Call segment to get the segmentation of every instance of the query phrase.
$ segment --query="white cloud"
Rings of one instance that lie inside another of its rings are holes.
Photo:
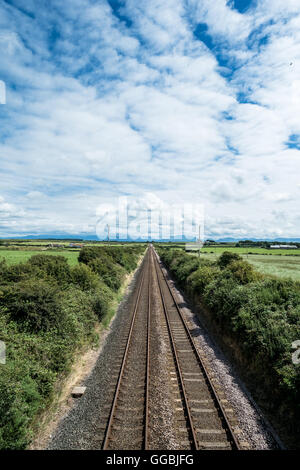
[[[130,28],[114,14],[108,4],[81,0],[61,2],[53,0],[51,12],[46,6],[35,10],[35,2],[23,2],[27,10],[35,13],[35,19],[6,4],[0,7],[2,57],[0,73],[7,86],[7,104],[2,107],[0,150],[3,200],[0,200],[1,219],[11,233],[56,231],[63,230],[74,233],[93,229],[96,219],[96,208],[103,202],[108,203],[119,195],[140,195],[144,192],[154,194],[147,202],[197,201],[205,203],[209,230],[216,234],[231,233],[235,236],[267,236],[276,232],[277,216],[272,213],[278,205],[289,213],[286,228],[288,237],[299,235],[300,221],[297,217],[299,188],[299,150],[286,146],[290,136],[300,134],[299,116],[300,112],[300,17],[296,2],[267,1],[241,15],[224,0],[196,2],[171,0],[127,1],[119,12],[127,17]],[[212,52],[192,34],[198,23],[208,23],[208,32],[214,39],[215,48]],[[219,67],[220,53],[226,67]],[[259,45],[265,34],[268,40]]]
[[[234,44],[243,40],[246,39],[251,30],[251,17],[247,15],[243,15],[229,7],[227,0],[216,0],[212,2],[209,0],[203,0],[200,2],[196,0],[189,0],[189,4],[194,8],[194,18],[199,23],[206,23],[208,26],[209,33],[213,35],[219,35],[230,42]]]

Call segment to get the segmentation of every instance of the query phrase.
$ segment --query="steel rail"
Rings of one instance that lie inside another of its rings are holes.
[[[230,424],[226,415],[226,412],[216,392],[213,384],[211,380],[207,369],[203,362],[194,340],[190,333],[189,329],[174,295],[171,289],[164,273],[158,261],[158,257],[155,251],[156,265],[159,267],[172,298],[177,311],[182,322],[198,362],[204,373],[205,378],[208,384],[213,396],[213,398],[216,404],[220,414],[226,425],[226,429],[225,430],[229,439],[234,450],[240,450],[240,446],[234,434],[231,424]]]
[[[109,418],[105,433],[105,436],[102,447],[103,450],[107,450],[109,443],[111,435],[111,431],[115,412],[120,389],[126,363],[129,349],[132,337],[132,334],[135,322],[137,312],[140,299],[145,277],[145,268],[143,268],[142,276],[139,284],[137,296],[135,303],[132,320],[131,321],[130,328],[126,344],[126,346],[122,360],[121,368],[119,374],[113,401],[109,416]],[[146,261],[148,263],[149,253],[148,251],[147,256]]]
[[[150,380],[150,343],[151,337],[150,339],[151,323],[151,289],[152,285],[151,280],[151,268],[152,256],[152,252],[150,249],[149,254],[149,271],[148,294],[148,302],[147,325],[147,351],[146,372],[146,376],[145,407],[145,428],[144,447],[145,451],[149,449],[149,402]]]
[[[199,450],[198,439],[197,440],[196,430],[194,425],[192,416],[188,400],[186,389],[184,383],[183,376],[178,356],[175,342],[173,334],[171,327],[167,309],[164,295],[161,286],[161,282],[159,279],[157,267],[157,263],[154,262],[157,280],[158,285],[161,297],[162,304],[164,312],[171,344],[172,349],[175,361],[175,366],[177,370],[179,378],[179,382],[180,386],[183,396],[185,409],[186,409],[189,426],[190,431],[192,439],[192,446],[196,449],[194,450]]]

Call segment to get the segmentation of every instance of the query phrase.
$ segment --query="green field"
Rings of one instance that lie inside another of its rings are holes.
[[[253,255],[243,256],[247,261],[253,265],[259,271],[265,274],[269,274],[284,278],[289,278],[300,281],[300,257],[294,256],[289,257],[277,256],[276,255],[269,257],[265,256]]]
[[[248,261],[255,266],[257,270],[263,273],[285,278],[291,278],[295,280],[300,280],[300,249],[282,250],[274,250],[256,247],[236,247],[223,245],[225,246],[218,246],[206,247],[201,250],[201,256],[211,260],[215,260],[225,251],[235,252],[239,254]],[[33,248],[39,244],[49,244],[49,240],[45,241],[26,241],[22,247],[11,244],[11,249],[0,248],[0,260],[5,258],[9,265],[27,261],[32,256],[37,254],[58,255],[66,257],[70,266],[76,265],[78,261],[79,250],[69,251],[66,249],[51,249],[43,251]],[[184,244],[169,244],[160,244],[160,246],[173,245],[184,249]],[[94,243],[85,243],[86,246],[108,244],[101,242]],[[122,243],[117,244],[122,246]]]
[[[135,242],[117,241],[113,241],[107,242],[109,241],[95,240],[96,241],[90,240],[82,240],[60,239],[43,239],[39,240],[37,239],[33,240],[11,239],[0,239],[0,245],[5,245],[22,247],[31,246],[47,246],[51,244],[63,246],[69,247],[67,246],[72,243],[77,244],[82,244],[86,246],[117,245],[122,245],[126,246],[131,245],[144,245],[148,242]]]
[[[10,265],[17,264],[22,262],[26,262],[31,256],[39,254],[44,254],[58,256],[58,255],[63,256],[67,259],[70,266],[75,266],[78,262],[79,251],[51,250],[47,251],[29,250],[6,250],[0,249],[0,262],[4,258],[9,266]]]
[[[69,240],[1,240],[0,251],[0,260],[5,259],[8,265],[11,265],[25,262],[33,255],[41,254],[57,256],[58,255],[63,256],[67,259],[70,266],[74,266],[78,263],[78,259],[80,248],[69,248],[69,243],[81,243],[85,246],[91,247],[98,246],[128,246],[147,245],[143,243],[135,243],[109,242],[111,243],[100,241],[85,241],[81,242]],[[52,243],[60,246],[54,247],[48,247]]]
[[[300,256],[300,248],[290,249],[275,249],[265,248],[258,246],[250,246],[246,247],[236,246],[230,243],[226,244],[218,245],[207,245],[201,249],[201,253],[208,253],[212,254],[219,255],[225,251],[233,252],[237,253],[241,255],[246,254],[261,255],[294,256]],[[154,243],[155,246],[164,248],[162,247],[181,249],[185,250],[185,243],[181,242],[167,242],[165,243]]]
[[[253,265],[258,271],[265,274],[274,275],[278,277],[285,278],[289,278],[300,281],[300,256],[284,256],[272,254],[271,256],[267,256],[262,254],[246,254],[240,252],[239,254],[247,261]],[[201,257],[204,259],[208,259],[211,261],[217,260],[220,255],[224,251],[234,251],[226,249],[221,252],[217,252],[213,253],[207,252],[201,250]],[[189,253],[192,255],[196,255],[196,253]]]
[[[217,260],[220,255],[225,251],[237,253],[254,266],[259,272],[283,278],[290,278],[294,280],[300,281],[300,249],[270,249],[258,247],[238,247],[227,244],[229,245],[215,246],[207,246],[201,249],[201,258],[213,261]],[[163,247],[178,248],[184,249],[184,243],[161,243],[156,245]],[[187,252],[191,255],[197,256],[198,252]]]
[[[271,249],[256,247],[234,247],[224,245],[226,246],[208,247],[202,248],[201,252],[212,253],[220,254],[226,251],[234,252],[240,254],[250,254],[271,255],[283,255],[285,256],[296,255],[300,256],[300,249],[294,248],[296,249]]]

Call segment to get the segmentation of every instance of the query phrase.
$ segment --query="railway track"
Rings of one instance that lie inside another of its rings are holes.
[[[212,380],[201,358],[193,338],[178,304],[166,278],[158,262],[156,255],[154,254],[155,269],[161,297],[162,306],[165,318],[174,361],[176,370],[176,376],[180,391],[180,398],[177,398],[177,403],[181,405],[175,408],[179,411],[183,411],[186,419],[186,427],[179,426],[179,432],[186,436],[188,430],[189,441],[191,448],[198,450],[202,449],[239,450],[240,446],[227,414],[232,412],[231,408],[226,408],[219,398]]]
[[[150,253],[148,250],[146,257],[143,270],[137,290],[137,294],[127,339],[124,353],[122,359],[112,405],[110,411],[102,447],[104,450],[115,449],[145,449],[148,445],[148,417],[149,413],[148,408],[149,364],[151,305],[151,298],[150,291],[151,287],[150,270],[151,265],[149,261]]]
[[[155,333],[153,317],[159,315],[168,349],[168,368],[176,421],[176,433],[180,449],[223,449],[238,450],[240,446],[228,417],[229,410],[219,398],[213,383],[196,347],[192,336],[163,271],[153,248],[149,247],[146,254],[141,276],[139,281],[129,329],[116,383],[113,400],[109,412],[102,445],[102,449],[137,449],[151,449],[151,416],[155,413],[155,409],[151,409],[151,376],[160,372],[151,368],[151,358],[157,353],[157,349],[152,345],[151,338]],[[159,313],[154,308],[153,296],[158,292],[161,306]]]

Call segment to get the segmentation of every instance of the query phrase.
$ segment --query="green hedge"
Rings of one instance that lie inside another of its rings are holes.
[[[255,382],[257,395],[268,401],[268,409],[276,418],[276,422],[281,422],[296,435],[300,435],[300,366],[292,363],[292,342],[300,339],[300,283],[263,275],[255,271],[253,267],[235,253],[224,252],[216,263],[202,260],[178,250],[158,249],[160,256],[175,278],[188,295],[202,304],[220,335],[230,337],[238,349],[238,360],[245,370],[245,375],[252,378]]]

